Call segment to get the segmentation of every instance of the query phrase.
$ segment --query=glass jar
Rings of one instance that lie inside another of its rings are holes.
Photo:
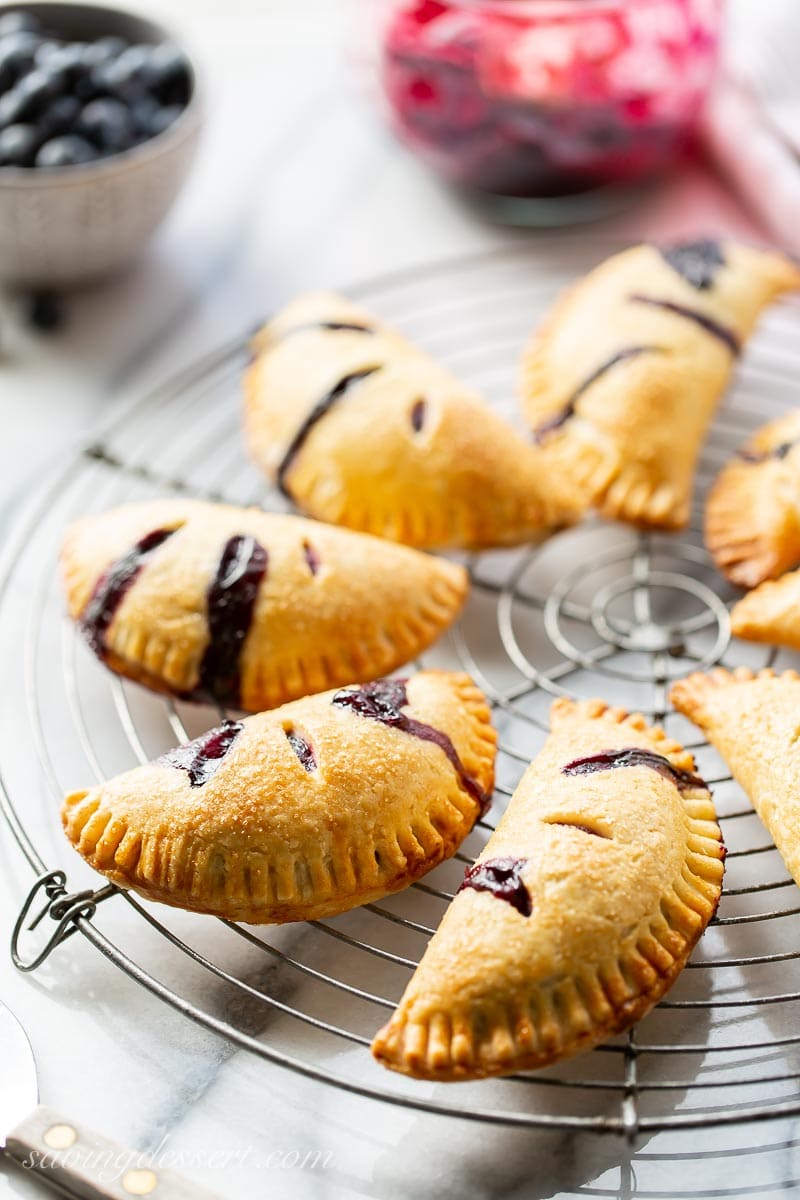
[[[516,219],[570,220],[579,210],[595,211],[598,189],[607,192],[668,166],[686,145],[712,79],[718,48],[723,0],[369,0],[379,7],[379,23],[373,35],[378,53],[377,78],[394,129],[409,146],[446,179],[493,203],[501,215]]]

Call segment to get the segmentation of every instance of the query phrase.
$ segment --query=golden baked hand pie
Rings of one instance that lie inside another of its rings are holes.
[[[407,680],[389,679],[314,696],[214,729],[192,742],[94,788],[69,794],[61,815],[68,838],[89,864],[119,885],[170,905],[252,923],[273,923],[332,915],[405,887],[455,851],[489,801],[492,789],[496,739],[484,698],[466,675],[423,671]]]
[[[518,543],[536,539],[579,516],[573,496],[559,479],[549,476],[541,454],[440,365],[375,319],[336,294],[319,293],[300,297],[276,316],[255,339],[255,357],[245,377],[245,424],[247,440],[254,459],[299,507],[314,517],[423,548],[480,547]]]
[[[671,690],[671,702],[700,728],[728,765],[734,777],[748,795],[756,811],[768,830],[790,874],[800,884],[800,742],[797,737],[800,720],[800,675],[795,671],[787,671],[779,675],[768,669],[755,674],[746,668],[739,668],[732,672],[717,668],[708,674],[695,674],[674,684]]]
[[[731,630],[735,636],[746,640],[784,646],[794,649],[800,649],[800,569],[789,573],[774,581],[768,580],[761,584],[736,603],[731,611]]]
[[[466,1080],[546,1065],[586,1049],[632,1025],[660,999],[676,977],[715,910],[720,896],[724,853],[709,791],[694,773],[692,756],[643,719],[598,702],[557,700],[551,708],[551,736],[522,779],[498,827],[458,891],[391,1020],[373,1041],[373,1055],[386,1066],[415,1077],[436,1080]]]
[[[69,610],[93,650],[112,669],[154,689],[192,700],[208,700],[255,711],[334,686],[374,678],[397,668],[429,646],[454,619],[465,599],[468,582],[464,568],[405,547],[300,518],[180,499],[132,504],[79,520],[67,531],[61,553]]]
[[[751,589],[765,580],[776,578],[800,562],[800,410],[794,410],[759,430],[720,474],[708,496],[705,518],[706,542],[718,568],[732,583]]]
[[[764,306],[782,292],[800,287],[800,269],[787,258],[732,243],[706,240],[662,250],[650,245],[638,245],[605,261],[565,295],[532,340],[522,360],[523,407],[553,471],[571,477],[587,503],[597,505],[604,515],[644,526],[681,528],[688,520],[696,460],[715,406],[731,375],[737,356]]]

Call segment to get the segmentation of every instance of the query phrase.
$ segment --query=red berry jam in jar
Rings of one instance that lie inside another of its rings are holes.
[[[723,0],[386,0],[381,35],[380,83],[395,127],[406,143],[450,181],[477,193],[509,198],[551,198],[580,195],[616,184],[628,183],[669,165],[686,145],[708,89],[716,62]]]

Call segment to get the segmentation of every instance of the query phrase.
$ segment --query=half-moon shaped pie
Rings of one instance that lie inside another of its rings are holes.
[[[486,806],[492,791],[495,737],[485,700],[466,675],[423,671],[407,680],[388,679],[310,697],[239,721],[229,721],[192,742],[94,788],[68,794],[61,813],[67,837],[89,864],[119,885],[166,904],[249,923],[272,923],[329,916],[402,889],[454,852]]]
[[[255,711],[346,682],[369,680],[397,668],[429,646],[458,614],[467,593],[467,576],[462,567],[392,543],[296,517],[180,499],[167,499],[129,505],[78,520],[67,532],[61,553],[69,610],[92,649],[112,669],[152,688],[192,700],[207,700]]]
[[[374,1039],[372,1052],[383,1065],[418,1078],[448,1081],[467,1080],[546,1065],[586,1049],[627,1028],[646,1013],[669,988],[716,909],[721,890],[724,852],[710,793],[694,772],[692,756],[641,717],[592,701],[557,700],[551,712],[552,733],[520,783],[502,820],[455,896],[388,1025]]]
[[[733,635],[745,640],[800,649],[800,570],[795,570],[775,580],[767,580],[739,600],[731,611],[731,628]]]
[[[756,811],[768,830],[790,874],[800,884],[800,741],[797,736],[800,723],[800,675],[792,669],[779,675],[768,669],[755,673],[743,667],[730,672],[720,668],[705,674],[695,674],[674,684],[671,690],[672,704],[700,728],[728,765],[734,777],[748,795]]]
[[[709,422],[745,342],[765,305],[780,293],[800,287],[800,269],[787,258],[733,243],[705,240],[662,249],[642,244],[608,259],[564,295],[528,347],[522,366],[523,406],[551,470],[571,478],[587,504],[595,504],[605,516],[644,526],[681,528],[688,520],[696,461]]]
[[[549,473],[540,453],[439,364],[364,311],[335,294],[317,293],[298,298],[266,325],[254,342],[255,357],[245,377],[245,427],[249,448],[257,463],[303,511],[320,519],[423,548],[482,547],[533,541],[579,516],[571,489]]]
[[[799,408],[760,429],[721,472],[708,496],[705,518],[706,542],[718,568],[732,582],[742,587],[753,588],[765,580],[776,578],[800,562],[800,412]]]

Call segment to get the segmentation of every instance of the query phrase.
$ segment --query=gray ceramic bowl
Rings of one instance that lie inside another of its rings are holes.
[[[52,169],[0,167],[0,282],[37,286],[74,283],[101,276],[130,261],[149,239],[171,207],[189,171],[201,127],[201,103],[197,93],[197,81],[190,63],[193,87],[189,104],[170,128],[132,149],[91,163]],[[33,11],[47,28],[71,40],[91,40],[116,34],[133,42],[152,43],[173,40],[168,30],[150,21],[119,10],[91,5],[60,3],[0,3],[0,16],[7,11]]]

